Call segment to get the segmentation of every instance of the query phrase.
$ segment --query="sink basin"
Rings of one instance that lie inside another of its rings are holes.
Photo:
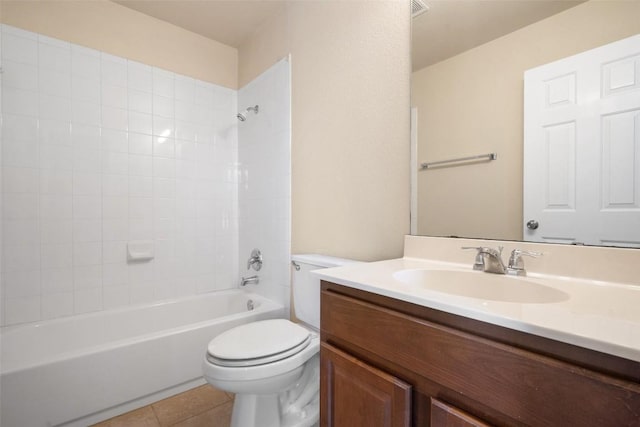
[[[412,287],[478,299],[519,303],[548,303],[564,301],[568,299],[569,295],[559,290],[533,282],[524,278],[473,271],[442,270],[410,269],[399,271],[393,274],[394,279]]]

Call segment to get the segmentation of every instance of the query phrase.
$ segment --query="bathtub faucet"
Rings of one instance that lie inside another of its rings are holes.
[[[259,282],[259,277],[256,275],[248,277],[243,277],[242,276],[240,285],[242,286],[246,286],[248,284],[256,284],[256,286]]]

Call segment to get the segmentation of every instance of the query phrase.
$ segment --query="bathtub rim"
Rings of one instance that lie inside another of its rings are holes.
[[[50,357],[40,358],[33,362],[11,364],[7,367],[7,363],[3,361],[0,352],[0,380],[3,376],[15,373],[85,356],[89,354],[114,348],[121,348],[139,342],[146,342],[160,337],[173,335],[214,323],[220,319],[232,320],[245,316],[250,312],[257,313],[274,310],[284,310],[284,305],[256,293],[237,288],[209,292],[200,294],[133,305],[111,309],[57,318],[53,319],[6,326],[0,328],[0,345],[4,345],[2,337],[6,333],[22,329],[38,328],[44,324],[74,322],[97,317],[133,311],[142,309],[158,307],[187,302],[207,297],[214,297],[232,294],[241,294],[259,303],[254,310],[249,310],[160,330],[77,349],[57,353]]]

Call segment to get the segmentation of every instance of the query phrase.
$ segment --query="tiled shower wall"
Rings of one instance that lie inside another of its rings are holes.
[[[238,219],[236,91],[9,26],[1,26],[2,103],[2,238],[1,289],[2,325],[53,318],[235,287],[238,269]],[[150,262],[128,262],[126,249],[128,241],[152,242],[156,257]]]
[[[285,57],[254,80],[238,91],[238,107],[240,111],[257,104],[259,108],[259,114],[248,113],[247,120],[238,124],[240,144],[238,148],[239,166],[239,230],[240,234],[239,275],[246,276],[257,274],[260,278],[260,284],[256,286],[250,285],[254,291],[288,306],[290,293],[291,201],[291,84],[290,59]],[[261,271],[247,270],[246,263],[253,248],[258,248],[263,252],[264,263]]]

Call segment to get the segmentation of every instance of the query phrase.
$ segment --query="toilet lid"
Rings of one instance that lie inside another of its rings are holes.
[[[210,360],[217,364],[225,366],[247,366],[267,363],[283,359],[304,349],[310,342],[310,331],[286,319],[271,319],[267,320],[254,322],[236,327],[224,332],[212,340],[208,346],[208,355]]]

